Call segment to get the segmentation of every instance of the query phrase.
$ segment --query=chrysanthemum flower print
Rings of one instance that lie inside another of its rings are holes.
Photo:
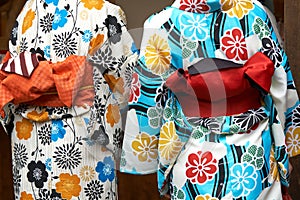
[[[228,15],[232,17],[236,17],[240,19],[241,19],[246,15],[250,12],[249,11],[253,9],[254,8],[254,4],[253,4],[252,0],[220,0],[222,6],[222,10],[228,14]]]
[[[21,195],[20,200],[34,200],[32,194],[28,193],[27,194],[24,190],[22,193],[21,191]]]
[[[94,8],[94,9],[101,10],[102,6],[103,8],[104,1],[102,0],[81,0],[81,1],[84,5],[84,7],[88,8],[90,10]]]
[[[187,39],[191,41],[204,41],[208,36],[209,23],[206,16],[203,17],[203,15],[196,15],[192,13],[184,13],[179,16],[179,20],[181,25],[181,31],[185,37]]]
[[[158,153],[157,154],[158,141],[156,137],[157,136],[150,136],[150,135],[146,133],[142,133],[138,135],[137,135],[135,140],[133,140],[132,145],[132,149],[133,147],[134,154],[138,156],[138,160],[142,162],[151,161],[157,159]]]
[[[33,21],[35,18],[35,13],[34,11],[30,9],[26,14],[26,15],[22,24],[22,34],[24,34],[32,25]]]
[[[81,186],[79,185],[80,181],[80,179],[76,174],[72,175],[68,173],[63,173],[59,175],[59,182],[56,183],[56,191],[61,194],[62,198],[65,199],[70,200],[74,195],[74,197],[78,197],[81,191]]]
[[[31,137],[31,133],[33,129],[33,123],[29,120],[25,118],[22,118],[22,121],[20,121],[16,122],[16,128],[17,136],[20,140],[23,139],[27,140],[28,139]]]
[[[173,159],[178,153],[181,150],[182,144],[178,137],[177,133],[176,135],[176,130],[175,125],[173,121],[169,122],[168,122],[163,125],[160,131],[159,146],[160,156],[166,160],[169,161]]]
[[[211,197],[211,195],[207,194],[205,195],[199,195],[194,199],[197,200],[217,200],[219,199],[215,197]]]
[[[210,9],[211,8],[207,5],[206,0],[181,0],[180,5],[180,9],[183,10],[190,12],[199,13],[207,13]]]
[[[247,49],[245,39],[241,30],[237,28],[234,28],[234,29],[226,31],[224,35],[221,39],[221,49],[225,54],[228,59],[238,61],[244,61],[248,59]]]
[[[299,154],[300,152],[300,127],[294,128],[296,127],[290,127],[287,132],[286,135],[286,141],[289,155],[291,156],[295,156]]]
[[[140,88],[141,90],[141,84],[139,80],[139,75],[137,73],[133,73],[132,76],[132,82],[130,90],[129,102],[137,102],[139,97],[140,97],[141,93]]]
[[[145,61],[147,66],[153,73],[157,75],[161,75],[169,69],[171,60],[170,49],[169,45],[166,39],[163,38],[157,34],[153,34],[148,41],[148,43],[145,50]]]
[[[110,125],[112,127],[117,123],[119,122],[121,117],[120,115],[119,106],[117,105],[109,104],[107,109],[106,118],[107,121]]]
[[[218,167],[218,163],[211,152],[207,151],[205,152],[199,151],[196,153],[191,153],[188,157],[188,159],[186,163],[186,175],[189,180],[193,183],[203,184],[204,183],[212,179],[215,174],[217,173]]]
[[[93,179],[94,179],[96,173],[95,172],[94,168],[90,166],[86,166],[88,165],[84,166],[81,168],[79,176],[80,176],[81,180],[82,180],[86,182],[88,182],[92,180]]]

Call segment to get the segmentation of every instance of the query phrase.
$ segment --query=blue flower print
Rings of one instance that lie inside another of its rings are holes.
[[[44,56],[50,58],[50,45],[48,45],[44,47]]]
[[[62,120],[53,120],[52,122],[52,126],[51,137],[52,141],[56,142],[58,139],[58,138],[62,139],[66,133],[66,130],[64,129]]]
[[[46,5],[47,4],[51,4],[52,2],[56,7],[58,4],[59,0],[45,0]]]
[[[67,18],[66,18],[68,13],[67,10],[64,9],[60,10],[57,8],[56,8],[54,16],[54,19],[52,24],[52,28],[55,30],[59,29],[57,28],[59,27],[63,27],[67,22]]]
[[[202,18],[200,17],[203,15],[194,15],[193,13],[189,13],[187,14],[182,14],[179,19],[180,21],[182,32],[185,38],[192,41],[199,41],[197,40],[203,41],[206,39],[207,35],[210,35],[207,32],[209,24],[208,25],[207,19],[206,17]]]
[[[82,39],[83,41],[87,43],[88,41],[89,43],[92,37],[92,32],[90,30],[86,30],[83,32]]]
[[[52,167],[52,162],[51,158],[47,158],[45,162],[46,168],[47,170],[51,171]]]
[[[114,162],[111,157],[105,157],[103,161],[104,162],[98,162],[97,166],[95,170],[99,173],[98,178],[103,182],[105,182],[107,180],[111,181],[113,180],[115,176],[114,167]]]
[[[254,166],[248,163],[237,163],[230,169],[232,174],[231,177],[232,191],[234,198],[239,198],[243,196],[248,196],[252,190],[254,190],[256,186],[256,182],[257,174]]]

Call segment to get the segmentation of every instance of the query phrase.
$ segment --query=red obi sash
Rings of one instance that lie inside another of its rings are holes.
[[[168,78],[165,84],[177,97],[182,107],[184,114],[191,117],[208,117],[227,116],[245,112],[250,109],[260,108],[261,104],[261,92],[268,93],[271,86],[271,81],[274,71],[274,64],[269,58],[262,53],[259,52],[254,55],[243,65],[237,66],[237,64],[232,63],[232,67],[228,66],[224,68],[224,65],[228,65],[228,61],[223,60],[224,64],[223,66],[219,64],[223,64],[218,59],[218,66],[214,66],[207,70],[200,69],[200,65],[196,64],[188,68],[188,70],[179,69]],[[194,73],[198,71],[200,73]]]

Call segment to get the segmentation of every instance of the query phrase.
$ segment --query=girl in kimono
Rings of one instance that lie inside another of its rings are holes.
[[[261,199],[282,199],[284,192],[289,185],[289,158],[300,153],[299,121],[300,107],[298,97],[287,57],[276,35],[275,29],[261,3],[256,0],[175,0],[172,5],[149,17],[144,24],[144,30],[138,64],[134,71],[121,160],[121,171],[134,174],[145,174],[158,173],[158,188],[161,195],[169,195],[171,199],[215,200],[219,199],[242,199],[246,200]]]
[[[126,30],[126,22],[124,14],[120,7],[104,0],[95,1],[83,0],[68,1],[60,0],[28,0],[25,4],[14,25],[9,43],[9,52],[1,65],[1,111],[2,123],[6,131],[11,137],[14,192],[15,199],[81,199],[85,200],[110,199],[117,199],[117,184],[116,177],[117,157],[121,144],[123,133],[120,109],[126,101],[126,96],[131,80],[131,71],[136,61],[137,55],[131,50],[133,42]]]

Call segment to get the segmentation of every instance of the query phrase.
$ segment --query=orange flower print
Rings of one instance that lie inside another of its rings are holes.
[[[68,199],[68,200],[72,198],[72,196],[77,197],[79,196],[81,190],[81,186],[79,185],[80,181],[79,177],[76,174],[72,175],[71,175],[67,173],[63,173],[59,175],[60,182],[56,183],[56,189],[58,193],[60,193],[63,199]]]
[[[280,179],[278,168],[277,161],[275,159],[274,154],[274,150],[272,147],[270,154],[270,173],[273,180],[278,182]],[[273,182],[272,180],[271,182]]]
[[[32,194],[28,194],[24,191],[20,193],[22,194],[21,195],[20,200],[33,200],[33,198]]]
[[[111,127],[115,126],[113,125],[117,123],[120,121],[120,116],[119,107],[120,106],[116,105],[109,104],[108,108],[107,109],[106,117],[107,121],[110,125]]]
[[[16,128],[17,136],[20,140],[22,139],[26,140],[30,138],[31,137],[31,133],[33,129],[33,125],[31,121],[25,118],[23,118],[22,121],[20,121],[16,122]]]
[[[113,75],[105,74],[104,77],[107,82],[109,86],[112,91],[112,92],[116,92],[117,91],[122,94],[124,93],[124,80],[120,77],[116,79]]]
[[[94,8],[98,10],[101,10],[102,6],[103,8],[104,0],[81,0],[81,1],[84,5],[84,7],[88,8],[90,10]]]
[[[136,136],[136,138],[132,143],[132,147],[134,151],[134,154],[138,156],[138,160],[142,162],[148,161],[151,162],[151,160],[157,159],[158,154],[157,151],[158,145],[158,141],[156,137],[155,136],[151,136],[146,133],[141,133],[140,135]]]
[[[169,44],[168,44],[167,40],[156,34],[153,34],[155,35],[151,36],[146,47],[145,54],[145,61],[147,66],[153,73],[157,75],[161,75],[165,72],[170,68],[171,57]]]
[[[102,45],[102,44],[104,40],[104,35],[102,34],[98,34],[97,36],[91,39],[90,44],[89,54],[92,54],[95,48],[101,45]]]
[[[23,21],[22,26],[22,34],[23,34],[32,26],[34,18],[35,18],[35,12],[30,9],[26,14]]]
[[[176,135],[176,130],[175,125],[173,121],[169,122],[168,122],[163,125],[160,131],[159,144],[159,149],[161,153],[161,157],[167,160],[170,160],[174,158],[174,157],[179,154],[177,153],[181,150],[182,144],[179,139],[177,133]]]
[[[296,127],[290,127],[287,132],[286,137],[286,141],[289,155],[291,156],[295,156],[299,154],[300,154],[300,127],[294,128]]]
[[[32,120],[34,121],[41,122],[48,121],[49,119],[48,112],[47,112],[44,110],[42,110],[39,114],[36,110],[32,110],[34,111],[28,113],[27,116],[27,118]]]
[[[88,18],[88,11],[86,10],[82,10],[84,11],[81,11],[79,15],[82,20],[87,20]]]
[[[95,176],[95,171],[93,167],[89,166],[85,166],[81,168],[80,172],[79,176],[80,175],[81,180],[88,182],[88,181],[92,180]]]
[[[246,15],[247,15],[250,10],[254,8],[254,6],[252,0],[221,0],[222,8],[222,10],[228,14],[228,15],[232,17],[236,17],[240,19],[241,19]]]
[[[218,198],[214,197],[212,197],[208,194],[204,195],[199,195],[194,199],[197,200],[218,200]]]

